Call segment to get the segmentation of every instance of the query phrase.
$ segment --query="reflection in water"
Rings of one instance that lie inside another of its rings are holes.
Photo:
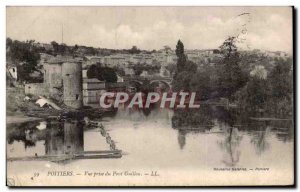
[[[183,149],[186,143],[186,136],[187,132],[183,130],[179,130],[178,133],[178,143],[180,147],[180,149]]]
[[[37,126],[37,124],[33,123],[29,122],[31,123],[23,123],[18,126],[13,125],[7,126],[7,140],[8,144],[13,144],[15,140],[16,142],[22,141],[24,144],[25,151],[27,147],[34,147],[36,139],[32,138],[30,138],[30,133],[33,133],[35,130],[35,126]]]
[[[200,127],[205,129],[205,127],[213,125],[212,118],[212,112],[211,108],[207,107],[202,107],[198,109],[176,109],[174,110],[174,114],[172,118],[172,127],[176,129],[180,129],[185,128],[189,129],[190,128],[194,128],[196,127],[200,129]]]
[[[83,123],[76,121],[70,122],[66,121],[62,123],[50,123],[49,129],[46,134],[47,134],[46,138],[45,139],[45,153],[48,155],[59,155],[63,154],[65,155],[78,153],[83,151],[84,142],[83,137]],[[60,126],[63,125],[63,129],[57,128],[57,126]]]
[[[246,132],[251,137],[250,142],[254,147],[257,154],[260,155],[268,149],[270,144],[269,144],[267,139],[271,132],[276,135],[277,139],[283,141],[291,141],[293,137],[293,125],[291,120],[282,120],[278,119],[264,120],[253,120],[249,118],[251,114],[240,114],[236,111],[229,111],[221,107],[214,107],[202,106],[202,108],[195,110],[175,110],[172,119],[172,127],[178,130],[178,143],[181,149],[183,149],[186,143],[186,138],[187,134],[199,134],[203,132],[210,134],[222,134],[223,139],[217,143],[224,152],[224,157],[221,161],[227,166],[235,166],[239,161],[241,153],[240,145],[243,137],[241,131]]]
[[[225,153],[224,158],[222,161],[225,165],[230,166],[235,166],[239,161],[240,155],[241,153],[239,147],[242,137],[239,133],[238,128],[228,127],[224,133],[225,137],[224,136],[224,141],[220,142],[220,146],[224,151]]]
[[[17,157],[7,159],[14,160],[48,160],[54,162],[65,162],[68,160],[80,159],[99,158],[117,158],[121,157],[121,151],[116,149],[115,142],[111,138],[102,125],[100,124],[98,128],[100,137],[100,133],[104,137],[106,142],[109,146],[110,150],[102,150],[84,151],[84,125],[83,121],[73,120],[67,120],[63,121],[54,121],[48,122],[46,128],[39,129],[41,123],[37,125],[33,124],[23,124],[19,127],[8,132],[8,143],[13,145],[14,141],[22,141],[25,147],[25,151],[28,146],[29,142],[31,147],[35,146],[37,142],[44,141],[44,153],[41,152],[37,153],[33,156]]]
[[[274,150],[271,146],[276,144],[277,147],[293,141],[293,122],[290,120],[272,120],[250,119],[251,114],[241,114],[237,111],[230,111],[220,107],[213,107],[203,106],[199,109],[192,110],[180,109],[171,110],[165,109],[155,108],[144,110],[137,110],[125,108],[120,110],[111,117],[103,120],[112,132],[108,134],[104,128],[96,127],[92,127],[88,129],[81,121],[54,121],[34,123],[26,123],[18,126],[14,125],[7,128],[7,136],[8,148],[13,151],[8,150],[8,157],[12,154],[18,154],[12,150],[21,142],[26,155],[29,149],[33,149],[38,148],[41,141],[44,141],[43,152],[39,151],[35,152],[38,157],[45,156],[72,156],[78,159],[86,158],[87,154],[92,154],[97,158],[103,158],[98,152],[104,148],[94,148],[100,144],[96,141],[90,131],[94,131],[99,133],[99,137],[103,139],[105,145],[110,144],[105,149],[109,149],[111,155],[113,151],[117,151],[115,143],[111,138],[117,138],[117,141],[121,140],[120,147],[126,149],[129,155],[125,159],[129,156],[133,159],[138,159],[141,154],[135,152],[141,149],[148,149],[142,151],[150,161],[155,161],[160,158],[160,154],[166,154],[165,148],[173,153],[168,155],[170,161],[175,158],[183,158],[188,154],[192,154],[196,156],[200,153],[203,158],[212,156],[217,159],[215,161],[225,166],[240,166],[243,156],[247,154],[247,158],[259,159],[264,154],[268,154],[270,150]],[[198,156],[193,161],[200,161]],[[92,149],[93,151],[86,151],[86,149]],[[215,151],[209,151],[211,147]],[[57,162],[54,158],[50,160]],[[189,162],[181,162],[185,164]]]
[[[270,132],[271,128],[269,126],[265,127],[262,127],[260,126],[258,131],[252,133],[253,136],[252,137],[251,142],[254,146],[257,154],[261,154],[269,148],[269,143],[267,142],[267,138]]]

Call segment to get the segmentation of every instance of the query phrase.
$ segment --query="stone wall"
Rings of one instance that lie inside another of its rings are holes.
[[[25,85],[25,94],[27,95],[44,96],[49,96],[49,88],[46,84],[42,83],[30,83]]]

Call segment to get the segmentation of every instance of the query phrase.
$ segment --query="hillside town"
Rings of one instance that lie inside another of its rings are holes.
[[[98,49],[82,46],[69,46],[55,43],[47,44],[35,43],[33,40],[30,44],[30,49],[35,49],[37,54],[37,61],[36,68],[30,72],[29,79],[22,79],[22,74],[18,73],[23,63],[8,58],[7,63],[7,75],[9,85],[18,85],[24,86],[25,95],[30,96],[41,96],[50,98],[57,102],[64,100],[64,103],[71,107],[79,109],[86,105],[95,108],[99,108],[99,97],[105,92],[111,90],[128,91],[137,90],[137,86],[132,84],[133,80],[144,79],[154,79],[161,84],[168,81],[169,86],[174,75],[177,61],[177,56],[174,49],[166,46],[159,50],[147,51],[141,51],[135,46],[128,50],[116,50]],[[196,64],[198,72],[208,67],[213,69],[215,65],[221,62],[223,55],[219,49],[207,49],[205,50],[186,50],[185,53],[188,60]],[[284,52],[259,51],[258,49],[249,51],[241,51],[241,57],[251,57],[252,61],[245,67],[250,71],[256,68],[254,67],[262,64],[258,61],[263,59],[268,61],[263,67],[267,69],[272,67],[276,59],[286,59],[290,56]],[[113,70],[117,78],[114,80],[101,79],[93,77],[89,77],[88,71],[93,66],[99,66]],[[11,47],[7,46],[7,53],[10,52]],[[75,102],[69,102],[65,100],[72,100],[72,97]],[[67,74],[69,79],[63,77]],[[214,76],[213,71],[211,76]]]

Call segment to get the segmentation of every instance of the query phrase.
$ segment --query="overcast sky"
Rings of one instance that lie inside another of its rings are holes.
[[[7,37],[14,39],[22,40],[33,39],[40,42],[50,42],[54,40],[61,43],[62,39],[62,24],[63,26],[64,35],[63,42],[69,45],[83,45],[106,48],[128,49],[135,45],[142,49],[160,49],[165,45],[169,45],[173,50],[179,38],[182,40],[186,49],[207,49],[219,47],[227,36],[240,34],[239,38],[245,41],[238,46],[244,49],[260,49],[264,50],[292,52],[292,7],[7,7]]]

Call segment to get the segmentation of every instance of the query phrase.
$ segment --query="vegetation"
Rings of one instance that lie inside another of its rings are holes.
[[[156,65],[142,64],[137,64],[132,67],[132,68],[134,71],[135,75],[139,76],[140,75],[141,75],[143,71],[147,71],[149,73],[147,74],[152,74],[159,73],[160,66]]]
[[[292,104],[293,102],[293,86],[292,82],[293,78],[292,69],[292,60],[290,59],[285,60],[281,59],[276,61],[274,67],[265,78],[256,75],[250,78],[245,87],[236,94],[238,102],[241,108],[248,111],[253,111],[262,110],[270,113],[274,113],[282,115],[291,115],[293,108]]]
[[[178,91],[182,90],[187,91],[191,91],[191,85],[190,87],[192,77],[196,74],[194,73],[197,72],[197,65],[191,61],[187,60],[187,58],[184,52],[184,47],[183,43],[179,40],[176,47],[176,54],[178,58],[177,62],[177,66],[176,71],[174,77],[172,86],[174,91]]]
[[[34,46],[34,41],[32,40],[24,42],[18,41],[17,40],[13,41],[9,38],[7,38],[6,43],[6,53],[7,61],[10,62],[16,66],[18,70],[19,81],[30,81],[30,80],[34,81],[34,78],[30,77],[31,73],[37,70],[36,68],[39,60],[40,59],[39,50],[38,48]]]
[[[206,64],[199,67],[186,56],[183,42],[179,40],[176,46],[177,63],[166,66],[173,77],[172,87],[174,91],[178,91],[183,90],[197,92],[197,100],[220,100],[224,98],[237,105],[243,110],[248,111],[263,111],[282,114],[292,114],[293,99],[293,82],[292,59],[282,59],[272,58],[259,54],[254,50],[248,53],[239,51],[236,45],[237,37],[228,37],[219,48],[220,58],[214,61],[215,65]],[[141,50],[134,46],[130,49],[115,50],[89,47],[79,45],[69,46],[52,41],[48,47],[31,40],[23,42],[7,38],[6,47],[7,63],[16,65],[18,72],[19,81],[24,82],[24,81],[37,82],[37,78],[32,76],[33,73],[38,71],[38,63],[40,59],[40,53],[47,53],[53,55],[108,55],[118,53],[127,53],[131,54],[142,53],[152,53]],[[113,82],[117,82],[117,74],[125,74],[124,70],[114,69],[97,64],[92,66],[88,72],[88,77],[92,78],[96,78],[102,81]],[[151,74],[158,73],[161,67],[154,62],[152,65],[142,64],[131,66],[136,75],[140,75],[144,70]],[[170,48],[165,45],[165,49],[167,52]]]
[[[183,90],[197,92],[198,97],[195,99],[206,100],[217,100],[226,99],[233,103],[238,104],[239,108],[245,111],[251,112],[267,112],[280,115],[291,115],[293,109],[292,105],[293,101],[293,88],[292,81],[293,77],[292,68],[292,59],[272,59],[261,56],[255,55],[250,56],[245,54],[241,55],[236,45],[236,37],[228,37],[220,47],[220,52],[222,57],[216,65],[210,66],[209,65],[198,68],[193,62],[189,61],[184,52],[184,44],[179,40],[176,47],[176,54],[178,58],[173,83],[173,90],[178,91]],[[193,112],[191,115],[195,115]]]
[[[243,73],[240,66],[240,55],[235,44],[237,38],[233,37],[228,37],[220,47],[220,49],[222,54],[222,58],[223,58],[219,64],[218,62],[217,74],[218,72],[218,82],[217,80],[218,96],[221,97],[226,97],[230,99],[232,99],[232,95],[238,90],[244,86],[248,79],[248,78],[247,74]]]
[[[136,47],[138,46],[133,46],[129,51],[129,53],[133,54],[137,54],[141,52],[141,50]]]
[[[96,64],[98,65],[91,65],[87,72],[87,77],[90,78],[97,78],[98,80],[107,82],[112,83],[117,82],[117,77],[116,70],[112,68],[106,67],[102,67],[101,64]]]

